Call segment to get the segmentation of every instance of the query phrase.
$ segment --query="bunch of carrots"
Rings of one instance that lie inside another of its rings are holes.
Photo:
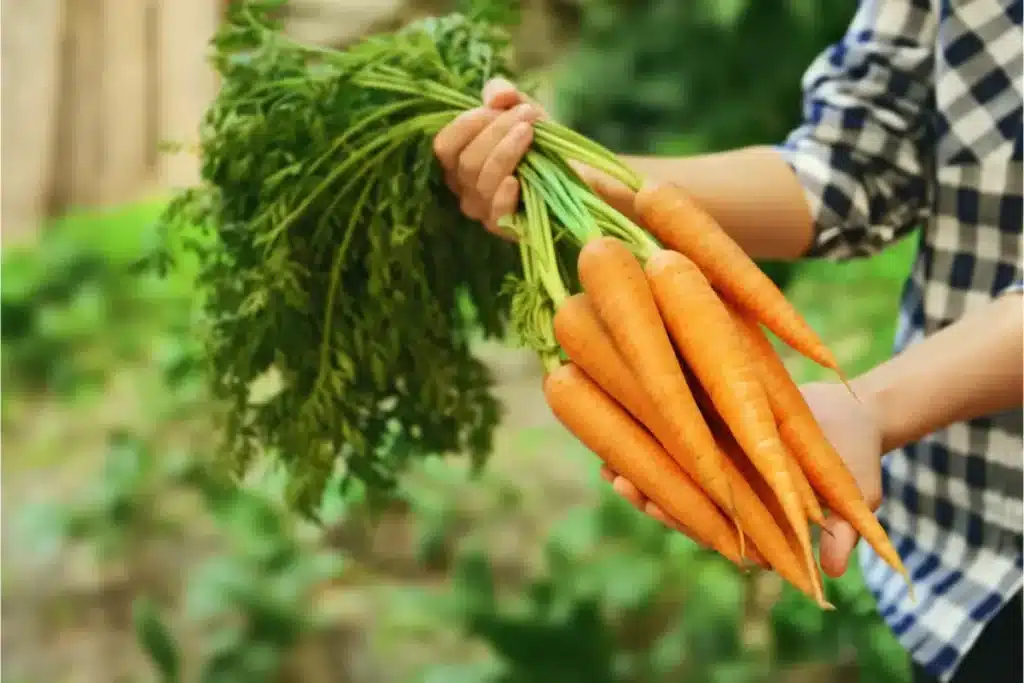
[[[827,607],[809,530],[829,513],[844,518],[896,569],[907,575],[888,538],[765,336],[765,327],[807,357],[843,376],[834,357],[768,278],[708,215],[672,185],[648,186],[610,150],[551,119],[537,122],[532,147],[517,170],[523,206],[508,222],[518,234],[520,264],[483,235],[469,236],[443,182],[429,145],[438,131],[459,115],[482,104],[478,94],[488,78],[510,74],[507,31],[493,24],[502,0],[476,0],[468,13],[421,20],[393,34],[374,36],[342,51],[303,45],[280,32],[275,18],[284,0],[236,0],[211,47],[223,86],[203,125],[204,182],[173,201],[163,223],[207,225],[215,238],[198,248],[211,330],[215,394],[230,401],[225,456],[236,471],[259,451],[279,451],[291,470],[290,498],[309,508],[320,499],[338,457],[366,482],[382,487],[403,457],[386,458],[397,423],[404,438],[426,453],[469,447],[484,452],[497,411],[487,404],[485,372],[468,355],[464,316],[450,312],[458,293],[467,293],[494,333],[508,321],[546,363],[545,396],[557,418],[580,440],[700,542],[740,565],[752,558]],[[581,164],[636,189],[636,223],[599,198],[575,170]],[[247,389],[272,360],[286,381],[284,389],[254,411]],[[493,291],[506,272],[511,280],[511,307]]]
[[[855,479],[826,437],[763,330],[767,328],[802,354],[843,376],[834,356],[773,283],[712,218],[672,185],[641,188],[634,205],[648,238],[633,232],[619,236],[594,233],[582,239],[576,267],[583,292],[554,294],[553,333],[561,354],[550,364],[544,382],[545,399],[561,423],[617,473],[625,477],[697,541],[743,567],[748,561],[772,569],[827,610],[822,579],[812,547],[810,524],[823,525],[826,510],[847,520],[890,564],[906,576],[901,560],[863,497]],[[526,193],[526,224],[532,210],[543,218],[541,206]]]

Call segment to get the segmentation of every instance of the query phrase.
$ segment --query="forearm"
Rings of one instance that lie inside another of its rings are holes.
[[[1007,294],[967,315],[962,319],[852,381],[855,393],[871,402],[877,411],[882,427],[884,452],[903,446],[931,433],[956,423],[1024,406],[1024,355],[1022,297],[1019,293]]]
[[[750,147],[733,151],[689,157],[626,156],[623,160],[649,181],[673,183],[680,187],[711,215],[752,258],[788,260],[797,259],[807,251],[813,238],[812,220],[803,189],[792,170],[779,153],[769,147]]]

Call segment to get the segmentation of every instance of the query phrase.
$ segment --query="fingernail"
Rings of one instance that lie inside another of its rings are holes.
[[[525,122],[519,122],[511,129],[511,134],[517,138],[524,138],[529,136],[532,132],[532,124]]]

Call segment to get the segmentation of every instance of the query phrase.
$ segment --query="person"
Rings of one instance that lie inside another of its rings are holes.
[[[754,259],[849,258],[872,254],[920,228],[916,260],[903,288],[894,357],[853,380],[859,403],[840,384],[816,383],[801,387],[816,416],[854,474],[910,571],[916,600],[911,600],[904,580],[863,544],[858,553],[866,583],[877,600],[879,612],[911,656],[915,682],[1022,681],[1022,585],[1024,344],[1022,340],[1022,58],[1021,1],[931,2],[927,0],[866,0],[860,3],[847,32],[812,63],[803,77],[803,121],[782,143],[685,158],[623,157],[649,182],[674,182],[700,203]],[[520,190],[513,171],[533,140],[533,123],[546,114],[508,82],[494,80],[483,89],[483,106],[463,114],[435,136],[435,152],[465,213],[505,238],[498,220],[517,209]],[[822,569],[833,577],[844,573],[858,540],[852,527],[832,517],[819,547]],[[580,173],[611,205],[629,214],[633,199],[630,190],[587,168]],[[623,478],[604,468],[603,476],[634,505],[667,522],[664,515]]]

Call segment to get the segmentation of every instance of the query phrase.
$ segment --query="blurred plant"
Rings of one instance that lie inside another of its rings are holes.
[[[656,683],[668,681],[754,683],[789,680],[788,673],[809,662],[828,667],[854,648],[860,680],[875,683],[901,683],[907,680],[905,655],[873,612],[873,602],[854,570],[840,581],[829,581],[827,589],[838,610],[826,614],[794,590],[784,589],[781,600],[763,614],[751,613],[747,601],[749,579],[725,562],[632,509],[612,492],[604,490],[597,507],[577,507],[556,526],[546,544],[546,571],[513,590],[501,585],[487,556],[471,546],[461,554],[455,569],[452,590],[437,611],[455,619],[470,637],[488,644],[494,656],[493,661],[433,667],[418,680],[477,683],[528,683],[557,680],[567,683]],[[771,633],[763,653],[753,650],[744,630],[763,627]]]
[[[245,488],[210,471],[199,460],[155,455],[141,440],[124,434],[113,437],[107,463],[97,480],[94,491],[79,501],[51,507],[51,514],[68,541],[89,547],[105,560],[120,559],[127,565],[135,592],[134,617],[138,639],[164,683],[180,682],[183,669],[199,672],[194,679],[200,683],[275,682],[301,680],[293,662],[302,640],[328,624],[316,608],[319,591],[340,572],[341,557],[333,552],[320,551],[303,540],[294,517],[262,490]],[[182,647],[163,618],[157,600],[144,591],[153,585],[141,579],[148,567],[141,555],[144,549],[161,540],[191,541],[209,520],[223,543],[216,553],[187,573],[183,630],[202,635],[200,650],[191,661],[183,662]],[[176,493],[197,496],[210,519],[171,515],[169,501]]]
[[[157,360],[177,374],[188,364],[192,295],[185,267],[173,278],[161,278],[148,267],[162,246],[153,225],[162,207],[158,204],[141,204],[108,211],[88,212],[64,217],[42,231],[39,243],[4,250],[0,276],[0,342],[2,346],[2,370],[7,399],[19,391],[44,391],[65,397],[102,384],[112,370],[121,363]]]
[[[152,541],[179,538],[183,528],[156,503],[164,500],[175,485],[185,463],[182,459],[167,456],[155,458],[140,438],[126,433],[115,433],[110,436],[105,463],[101,471],[81,498],[66,503],[45,505],[35,509],[35,513],[50,522],[60,538],[67,542],[84,546],[93,551],[101,563],[121,560],[136,561]]]
[[[807,0],[629,0],[599,0],[585,3],[579,45],[559,73],[557,109],[559,118],[582,133],[619,152],[684,155],[778,142],[800,121],[800,76],[820,50],[841,36],[855,8],[856,2],[811,2]],[[765,262],[760,265],[781,287],[787,285],[795,268],[787,263]]]
[[[186,601],[186,616],[205,635],[195,668],[199,683],[279,682],[302,679],[290,669],[292,657],[304,638],[326,624],[315,608],[319,589],[341,572],[341,558],[334,553],[318,551],[303,543],[294,526],[294,517],[262,492],[244,489],[210,475],[200,467],[192,467],[183,481],[198,491],[227,543],[226,552],[212,557],[189,574]],[[137,612],[137,628],[141,642],[165,681],[177,681],[179,667],[173,640],[154,609],[142,603]]]

